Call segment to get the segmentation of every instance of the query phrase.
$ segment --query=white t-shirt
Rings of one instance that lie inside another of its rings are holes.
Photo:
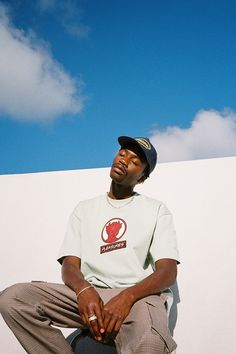
[[[175,259],[179,263],[179,258],[175,233],[171,214],[165,205],[161,202],[136,193],[135,195],[127,199],[119,200],[114,200],[105,195],[80,202],[74,210],[70,217],[66,234],[59,253],[58,261],[61,262],[63,257],[71,255],[81,258],[81,270],[86,280],[96,286],[115,288],[129,287],[139,282],[153,272],[155,268],[154,264],[157,260],[165,258]]]

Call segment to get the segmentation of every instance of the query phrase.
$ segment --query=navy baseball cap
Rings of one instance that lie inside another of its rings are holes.
[[[151,143],[149,139],[145,137],[137,137],[133,138],[126,136],[121,136],[117,138],[120,145],[120,146],[124,148],[128,146],[133,145],[137,147],[143,152],[148,164],[149,168],[149,173],[151,173],[154,169],[156,165],[157,161],[157,152],[153,145]]]

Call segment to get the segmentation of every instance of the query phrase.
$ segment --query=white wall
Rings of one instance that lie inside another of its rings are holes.
[[[235,354],[234,337],[236,326],[236,303],[235,299],[236,285],[235,267],[236,235],[236,157],[227,158],[160,164],[149,180],[136,190],[164,201],[174,214],[181,256],[181,263],[179,267],[178,286],[174,289],[180,299],[177,308],[178,319],[174,332],[174,336],[178,344],[177,354]],[[60,267],[56,261],[58,249],[61,243],[69,214],[78,201],[107,191],[109,186],[109,169],[97,169],[18,175],[0,176],[0,290],[13,283],[34,280],[60,281]],[[0,353],[11,354],[19,354],[24,353],[4,322],[0,318]],[[172,319],[173,325],[176,308],[173,308]]]

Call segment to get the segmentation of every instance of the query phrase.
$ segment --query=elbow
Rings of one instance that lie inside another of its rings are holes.
[[[171,286],[176,282],[177,278],[177,264],[173,264],[173,265],[170,270],[169,273],[169,279],[170,285],[168,286]]]
[[[172,285],[176,282],[177,278],[177,267],[176,269],[173,273],[171,277],[171,284],[169,285]]]
[[[167,287],[169,287],[173,285],[176,281],[177,277],[177,264],[176,260],[172,259],[163,259],[156,262],[157,275],[158,274],[162,274],[163,280]]]

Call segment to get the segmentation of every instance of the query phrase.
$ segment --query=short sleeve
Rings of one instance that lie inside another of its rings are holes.
[[[67,228],[64,239],[61,246],[58,256],[57,262],[62,263],[63,258],[66,256],[76,256],[80,258],[81,258],[81,223],[79,205],[73,212],[70,217],[67,226]]]
[[[172,215],[166,206],[162,203],[159,208],[157,216],[157,220],[152,242],[150,249],[151,254],[154,262],[164,258],[175,259],[178,263],[180,262],[176,236]]]

